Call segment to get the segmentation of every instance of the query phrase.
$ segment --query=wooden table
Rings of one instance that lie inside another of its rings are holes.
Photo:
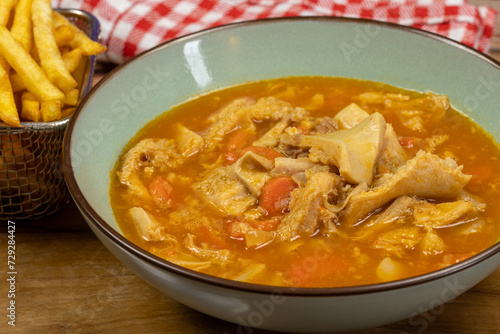
[[[37,222],[16,222],[16,283],[15,287],[16,315],[16,328],[7,324],[7,296],[9,288],[4,277],[7,265],[6,255],[3,256],[1,287],[0,333],[207,333],[228,333],[235,334],[243,332],[235,325],[207,316],[182,305],[154,289],[135,275],[116,259],[91,232],[72,202],[57,213]],[[408,333],[463,333],[500,334],[500,268],[482,282],[443,307],[430,311],[411,320],[406,320],[382,327],[358,332],[363,333],[395,334]],[[493,41],[491,55],[500,62],[500,18]],[[1,253],[6,254],[8,238],[6,224],[2,224],[3,228],[0,238]],[[486,4],[496,8],[500,13],[500,1],[472,0],[473,4]],[[253,330],[246,333],[262,334],[271,332],[260,330]],[[108,69],[102,66],[97,78],[102,77]]]

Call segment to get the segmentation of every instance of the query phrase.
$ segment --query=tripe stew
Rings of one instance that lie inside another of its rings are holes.
[[[111,178],[111,203],[117,220],[126,237],[149,252],[181,266],[208,274],[239,281],[280,286],[309,287],[335,287],[368,284],[405,278],[436,270],[466,259],[500,240],[500,155],[498,146],[482,129],[452,108],[446,96],[404,90],[383,84],[340,78],[312,77],[291,77],[244,84],[194,98],[172,109],[143,128],[128,144],[116,165]]]

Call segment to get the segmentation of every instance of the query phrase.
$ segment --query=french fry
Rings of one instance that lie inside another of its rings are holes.
[[[14,5],[16,0],[2,0],[0,3],[0,25],[2,26],[6,26],[9,21],[10,15],[12,8]],[[0,66],[4,69],[7,74],[9,74],[9,70],[10,68],[7,62],[4,58],[0,56]]]
[[[14,5],[17,0],[2,0],[0,3],[0,25],[6,26],[9,20],[11,11]]]
[[[13,126],[21,126],[21,120],[49,122],[67,117],[73,113],[81,95],[80,90],[88,70],[88,56],[97,54],[107,49],[91,39],[62,15],[52,11],[50,0],[0,0],[0,121]]]
[[[31,49],[33,36],[32,35],[32,31],[31,10],[32,0],[19,0],[19,1],[16,7],[13,22],[11,29],[11,33],[15,40],[19,42],[28,53]]]
[[[13,72],[15,73],[10,73],[9,78],[10,78],[11,86],[13,93],[16,93],[22,91],[26,88],[20,77],[17,73]]]
[[[72,29],[69,26],[65,25],[61,25],[54,29],[54,37],[57,45],[60,49],[63,46],[67,45],[72,41],[74,37],[74,33]]]
[[[104,52],[107,48],[97,42],[93,41],[84,33],[75,26],[70,23],[64,16],[56,12],[53,12],[54,24],[56,28],[62,25],[66,25],[70,27],[73,31],[75,35],[73,40],[71,41],[70,46],[73,48],[81,48],[86,56],[95,55]]]
[[[57,87],[52,84],[38,64],[33,59],[24,49],[21,45],[16,42],[8,30],[4,26],[0,26],[0,55],[4,57],[10,65],[17,73],[25,85],[28,91],[32,93],[39,101],[60,100],[64,100],[64,95]]]
[[[83,56],[83,52],[81,48],[77,48],[63,54],[62,58],[67,69],[70,73],[74,72]]]
[[[13,93],[7,72],[0,65],[0,119],[4,122],[9,125],[16,126],[20,126],[20,121],[15,102]]]
[[[62,104],[60,100],[52,100],[50,101],[46,101],[41,103],[41,105],[40,109],[41,113],[42,121],[47,122],[48,122],[61,119],[61,114]]]
[[[35,47],[33,47],[29,53],[30,55],[37,64],[40,64],[40,60],[37,48]]]
[[[81,60],[76,68],[72,73],[73,77],[79,82],[83,83],[86,81],[87,67],[88,65],[86,61]],[[78,87],[81,89],[84,87]]]
[[[68,91],[76,87],[78,84],[68,71],[65,66],[58,48],[52,31],[53,27],[52,10],[50,0],[33,0],[32,7],[33,35],[40,59],[41,66],[45,71],[50,81],[63,91]]]
[[[26,91],[22,95],[21,101],[22,107],[21,112],[21,116],[26,119],[35,122],[39,122],[41,117],[40,104],[32,94]]]
[[[79,90],[75,88],[73,90],[66,92],[66,95],[64,101],[63,101],[65,106],[76,106],[78,102],[79,94]]]
[[[71,115],[75,112],[76,108],[74,107],[64,107],[62,110],[61,114],[61,118],[63,119]]]

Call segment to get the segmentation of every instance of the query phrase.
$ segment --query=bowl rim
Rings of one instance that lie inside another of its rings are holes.
[[[441,35],[415,28],[392,23],[366,19],[323,16],[305,16],[303,17],[290,17],[268,18],[232,23],[205,29],[166,41],[133,57],[116,67],[91,89],[81,102],[69,122],[64,137],[63,155],[64,175],[69,191],[81,213],[85,216],[87,223],[97,230],[121,249],[158,268],[195,281],[228,289],[260,294],[278,293],[283,296],[292,296],[327,297],[377,293],[411,287],[448,277],[458,273],[489,259],[500,252],[500,240],[482,251],[463,261],[431,272],[393,281],[372,284],[337,287],[318,287],[312,288],[275,286],[241,282],[205,274],[180,266],[159,257],[134,244],[107,223],[91,206],[78,186],[71,163],[71,148],[72,136],[75,125],[87,101],[99,87],[107,82],[133,62],[174,44],[180,43],[206,35],[216,33],[223,30],[244,28],[248,26],[286,22],[319,21],[329,23],[344,23],[369,24],[419,35],[444,43],[473,55],[500,71],[500,63],[491,57],[471,47]]]

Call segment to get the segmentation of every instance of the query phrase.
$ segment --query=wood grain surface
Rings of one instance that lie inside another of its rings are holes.
[[[245,328],[213,318],[193,310],[164,295],[140,279],[116,259],[91,232],[72,202],[59,212],[40,221],[32,222],[15,222],[16,262],[15,302],[16,308],[16,327],[8,326],[8,301],[9,284],[6,279],[7,271],[7,222],[3,222],[0,238],[1,269],[0,294],[0,333],[150,333],[263,334],[272,332]],[[377,328],[360,331],[354,333],[393,334],[419,333],[434,334],[449,333],[478,334],[500,334],[500,268],[491,275],[470,290],[443,306],[413,318]],[[500,19],[496,29],[491,55],[500,61]],[[500,13],[500,1],[475,0],[470,3],[495,7]],[[109,68],[102,67],[96,78],[102,77]]]

